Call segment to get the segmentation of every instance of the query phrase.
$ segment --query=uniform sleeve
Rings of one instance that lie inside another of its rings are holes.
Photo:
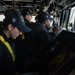
[[[40,42],[44,45],[48,44],[49,42],[49,36],[47,32],[43,30],[40,30],[38,33],[38,38]]]
[[[38,44],[40,47],[39,46],[39,51],[43,52],[48,50],[49,44],[49,36],[47,32],[43,30],[39,30],[37,33],[37,40]]]

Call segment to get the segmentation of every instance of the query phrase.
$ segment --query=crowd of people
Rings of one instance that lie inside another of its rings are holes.
[[[29,9],[25,9],[20,12],[14,9],[10,9],[6,11],[4,15],[5,15],[5,19],[3,21],[0,25],[0,61],[1,59],[0,64],[0,74],[3,75],[7,74],[8,75],[18,75],[26,72],[30,72],[35,70],[36,71],[38,70],[40,72],[42,71],[40,67],[42,67],[45,65],[40,66],[40,60],[44,59],[44,58],[46,55],[47,50],[51,49],[50,48],[50,46],[52,42],[59,32],[60,32],[61,28],[61,27],[57,25],[54,28],[53,26],[53,30],[54,31],[50,32],[51,27],[50,26],[51,21],[55,20],[49,16],[51,15],[47,14],[49,13],[43,12],[45,11],[39,13],[37,17],[37,19],[35,23],[30,22],[32,17],[32,13]]]

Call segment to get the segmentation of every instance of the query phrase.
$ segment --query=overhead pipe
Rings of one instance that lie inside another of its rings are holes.
[[[75,6],[75,2],[65,7],[60,11],[59,12],[59,13],[63,11],[64,10],[68,9],[74,6]]]

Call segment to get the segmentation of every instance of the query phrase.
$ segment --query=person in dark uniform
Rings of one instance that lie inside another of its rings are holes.
[[[58,34],[60,33],[61,29],[60,25],[59,27],[57,23],[57,25],[54,25],[54,19],[52,17],[51,18],[49,14],[45,12],[41,12],[38,16],[38,20],[41,24],[42,23],[43,26],[46,27],[46,28],[50,35],[50,41],[53,41]],[[50,23],[52,26],[53,27],[50,27]],[[53,23],[53,24],[52,25],[52,23]]]
[[[29,9],[23,9],[22,12],[22,14],[24,18],[25,24],[29,27],[33,25],[33,22],[31,22],[32,16],[32,11]],[[30,42],[29,38],[30,40],[30,34],[31,32],[26,33],[28,32],[24,32],[23,34],[22,32],[22,37],[20,38],[25,39],[25,40],[24,44],[26,41],[26,46],[29,40]],[[29,44],[28,43],[28,45],[29,45]]]
[[[13,9],[8,9],[5,13],[5,19],[4,19],[2,24],[1,22],[0,29],[0,75],[16,75],[16,71],[14,63],[15,61],[15,55],[16,57],[15,52],[15,46],[13,40],[14,39],[16,39],[20,34],[21,36],[22,32],[28,32],[32,30],[26,26],[24,20],[23,16],[17,11]]]
[[[23,9],[22,12],[22,14],[24,18],[26,24],[27,26],[29,22],[30,22],[32,18],[32,11],[29,9]]]

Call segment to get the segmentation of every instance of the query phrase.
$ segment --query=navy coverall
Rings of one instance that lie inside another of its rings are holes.
[[[0,43],[0,75],[15,75],[15,69],[13,60],[11,55],[9,51],[5,45],[1,40]],[[15,49],[14,46],[13,40],[8,39],[5,34],[1,31],[0,30],[0,35],[3,36],[3,37],[5,40],[6,41],[9,43],[12,48],[13,52],[14,52]]]

